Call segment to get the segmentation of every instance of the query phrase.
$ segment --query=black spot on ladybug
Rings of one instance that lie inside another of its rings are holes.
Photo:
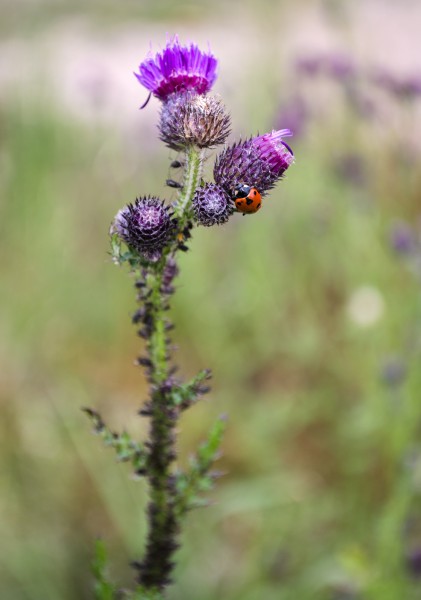
[[[246,204],[249,205],[251,205],[253,202],[253,200],[248,198],[246,200]]]
[[[240,200],[236,203],[241,206],[244,204],[243,200]]]
[[[260,202],[257,206],[257,210],[258,209],[261,207],[261,203]]]
[[[254,190],[253,193],[254,196],[258,195],[257,194],[256,190]]]

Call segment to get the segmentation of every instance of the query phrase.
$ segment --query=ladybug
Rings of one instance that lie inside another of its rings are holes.
[[[237,210],[245,215],[247,213],[254,213],[258,211],[261,207],[261,195],[255,186],[251,186],[244,184],[240,184],[235,190],[234,200]]]

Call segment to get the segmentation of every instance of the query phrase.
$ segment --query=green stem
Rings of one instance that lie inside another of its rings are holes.
[[[147,285],[150,291],[147,302],[151,304],[152,329],[148,344],[149,358],[151,362],[150,379],[153,387],[150,405],[151,424],[148,445],[147,470],[150,487],[150,500],[148,510],[149,527],[144,558],[138,566],[139,572],[138,582],[144,598],[159,598],[164,588],[169,583],[173,565],[172,556],[177,547],[177,540],[180,519],[176,509],[177,490],[171,468],[171,464],[175,458],[175,428],[179,412],[173,404],[171,393],[171,388],[167,389],[166,382],[169,376],[168,349],[165,312],[168,308],[168,296],[161,292],[164,272],[171,251],[170,247],[160,261],[150,269],[147,280]],[[174,209],[175,215],[178,221],[177,232],[182,233],[191,217],[191,205],[195,191],[200,183],[204,155],[203,151],[191,146],[186,150],[183,188]]]
[[[183,224],[189,219],[191,203],[195,192],[199,185],[202,173],[202,169],[204,157],[204,150],[196,148],[195,146],[190,146],[186,151],[185,160],[186,158],[185,166],[183,186],[182,190],[175,206],[175,215],[180,219]]]
[[[162,383],[166,378],[168,374],[167,356],[164,310],[163,301],[161,291],[163,271],[168,257],[168,251],[163,257],[154,270],[153,279],[151,286],[151,302],[154,308],[154,329],[153,334],[150,340],[149,349],[150,357],[154,367],[154,383]],[[179,221],[178,230],[181,234],[191,216],[191,204],[195,193],[201,179],[204,156],[204,150],[196,148],[195,146],[190,146],[186,149],[185,158],[185,165],[183,187],[174,208],[174,212]]]
[[[147,448],[146,468],[150,489],[150,499],[148,509],[148,532],[145,553],[143,559],[137,566],[139,573],[138,582],[142,591],[140,598],[160,598],[163,589],[168,582],[173,566],[171,557],[176,547],[175,540],[178,530],[174,514],[174,487],[171,483],[171,464],[175,457],[175,436],[174,431],[177,415],[176,410],[172,405],[170,393],[164,386],[169,374],[167,333],[165,326],[165,311],[168,307],[168,296],[162,292],[162,281],[168,255],[164,255],[159,263],[153,266],[147,277],[147,286],[150,292],[147,301],[151,306],[152,329],[148,344],[150,367],[150,381],[152,385],[150,407],[150,433]]]
[[[165,303],[161,292],[163,272],[166,262],[166,256],[160,262],[152,276],[150,301],[153,307],[153,319],[154,325],[152,335],[149,342],[149,349],[150,359],[153,365],[152,376],[153,383],[159,385],[167,378],[168,372],[167,347],[166,343],[165,320],[164,316],[165,308]]]

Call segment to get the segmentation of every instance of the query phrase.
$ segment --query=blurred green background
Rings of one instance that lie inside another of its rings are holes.
[[[421,597],[421,435],[420,174],[421,88],[419,71],[421,6],[415,2],[309,0],[224,2],[97,0],[0,1],[0,294],[1,491],[0,598],[7,600],[77,600],[92,598],[91,562],[94,538],[102,535],[109,549],[112,578],[127,586],[134,576],[127,564],[143,550],[146,491],[92,434],[80,406],[97,407],[111,427],[143,436],[146,423],[135,414],[148,392],[141,372],[132,365],[141,345],[129,320],[135,306],[132,280],[109,261],[107,231],[114,213],[137,196],[150,193],[173,199],[174,191],[164,186],[174,154],[157,141],[157,100],[139,113],[146,94],[132,74],[151,46],[157,51],[172,34],[210,46],[221,62],[216,86],[232,115],[234,137],[291,126],[296,163],[256,216],[233,218],[225,227],[195,230],[190,252],[184,254],[173,308],[179,362],[186,376],[208,366],[214,371],[213,393],[185,416],[180,428],[180,464],[185,460],[219,413],[230,415],[220,467],[227,473],[212,493],[212,506],[189,515],[169,600],[290,600],[413,599]]]

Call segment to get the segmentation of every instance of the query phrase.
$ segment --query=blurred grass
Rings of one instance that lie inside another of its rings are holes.
[[[0,31],[9,32],[16,29],[33,33],[38,30],[42,31],[48,24],[67,18],[78,18],[82,15],[86,18],[94,18],[100,26],[114,26],[118,22],[127,23],[128,20],[146,20],[150,22],[158,22],[164,19],[195,20],[199,15],[203,17],[215,11],[215,4],[211,6],[203,0],[196,1],[190,0],[185,0],[175,3],[171,0],[163,0],[156,2],[149,0],[144,0],[140,3],[133,0],[117,3],[110,0],[91,0],[87,3],[80,0],[69,1],[41,0],[34,2],[30,0],[20,0],[20,2],[13,2],[2,0],[0,7],[2,18],[0,26]],[[223,5],[219,1],[216,6]]]
[[[396,138],[376,137],[338,106],[323,124],[313,123],[306,137],[293,143],[297,161],[286,179],[265,201],[263,209],[256,217],[234,218],[225,227],[195,230],[190,252],[184,256],[173,309],[179,362],[187,375],[209,365],[215,373],[213,397],[185,414],[180,435],[180,454],[182,462],[218,413],[227,412],[230,420],[220,467],[228,472],[211,495],[216,504],[189,517],[179,557],[176,583],[169,598],[268,600],[364,598],[390,599],[419,597],[419,584],[406,573],[405,556],[411,547],[421,543],[421,531],[407,523],[419,522],[419,485],[417,475],[420,418],[419,323],[420,284],[388,248],[389,227],[395,218],[413,219],[419,210],[420,188],[409,165],[396,163]],[[129,319],[135,300],[128,276],[109,262],[106,233],[113,214],[125,203],[146,192],[168,194],[163,185],[168,169],[168,152],[150,143],[147,158],[142,134],[109,129],[98,123],[86,125],[63,114],[50,101],[28,103],[23,97],[13,105],[4,105],[0,114],[1,272],[1,458],[4,489],[0,501],[3,530],[0,570],[2,597],[13,600],[91,599],[89,565],[95,536],[104,536],[111,557],[112,573],[123,585],[132,581],[128,564],[143,548],[145,491],[143,483],[133,482],[92,434],[79,408],[87,404],[101,409],[110,425],[141,435],[146,424],[133,418],[146,393],[145,381],[132,363],[140,348]],[[377,292],[385,308],[371,325],[363,327],[350,317],[349,302],[364,285]],[[334,161],[351,149],[361,157],[369,179],[365,185],[354,185],[334,172]],[[385,358],[402,354],[408,375],[401,387],[387,387],[379,376]],[[272,121],[276,98],[272,106],[254,101],[252,127]]]

